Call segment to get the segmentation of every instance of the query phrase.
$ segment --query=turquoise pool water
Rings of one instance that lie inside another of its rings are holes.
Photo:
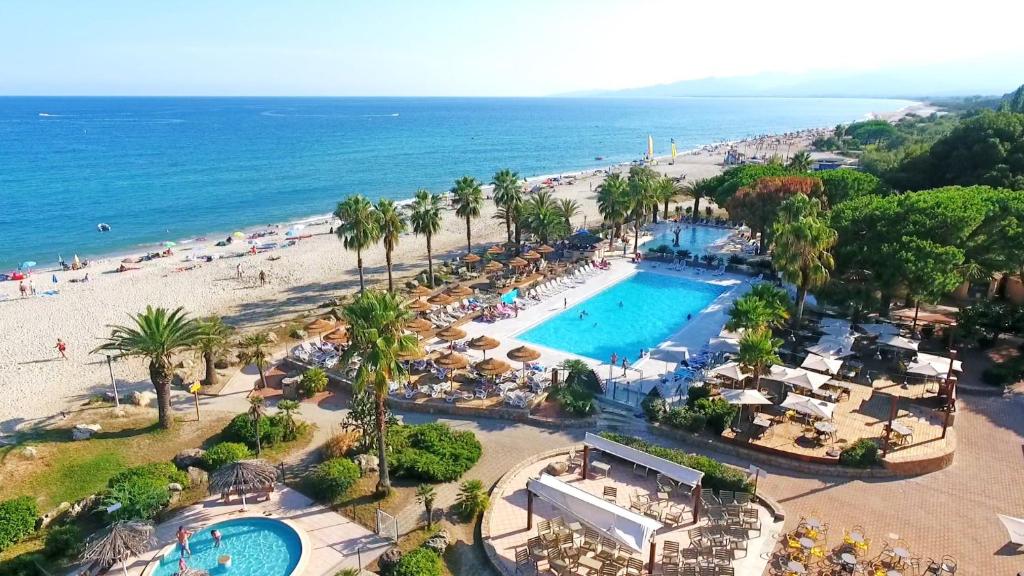
[[[688,315],[695,317],[727,289],[716,285],[650,272],[639,272],[631,277],[570,308],[517,336],[520,340],[607,362],[614,352],[620,359],[626,356],[632,363],[638,359],[640,351],[653,348],[666,340],[686,324]]]
[[[207,570],[211,575],[252,576],[289,576],[297,566],[301,552],[301,544],[298,536],[292,528],[279,521],[261,518],[245,518],[218,523],[207,527],[192,536],[190,543],[192,555],[185,559],[189,568]],[[180,553],[177,548],[163,559],[153,574],[157,576],[172,576],[177,573]],[[218,567],[218,557],[226,554],[232,556],[232,565],[229,570]],[[222,544],[220,548],[215,548],[210,532],[214,528],[222,533]]]
[[[726,237],[731,233],[731,229],[696,225],[681,225],[680,246],[673,246],[674,236],[672,232],[676,225],[671,223],[668,227],[664,227],[656,236],[641,245],[642,251],[655,248],[665,244],[676,250],[685,249],[698,256],[705,254],[708,246]]]

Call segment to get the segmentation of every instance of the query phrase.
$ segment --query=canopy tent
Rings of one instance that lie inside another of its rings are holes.
[[[915,361],[909,364],[907,371],[912,373],[939,376],[946,376],[949,372],[951,359],[950,358],[919,352]],[[956,372],[962,372],[962,362],[957,360],[952,360],[952,370]]]
[[[643,553],[645,546],[652,542],[657,531],[663,527],[662,523],[654,519],[635,513],[546,474],[542,474],[540,478],[527,480],[527,489],[529,493],[538,497],[619,543],[637,552]]]
[[[890,335],[888,336],[881,336],[877,342],[879,345],[883,345],[895,348],[917,351],[920,342],[897,335]]]
[[[827,336],[819,339],[818,343],[813,346],[807,347],[806,350],[816,355],[828,358],[841,358],[855,354],[852,349],[854,340],[851,338],[836,338]]]
[[[870,336],[885,336],[898,335],[900,331],[899,327],[893,324],[877,323],[873,323],[869,324],[860,324],[859,327]]]
[[[737,381],[741,381],[752,375],[751,373],[745,372],[739,364],[735,362],[729,362],[710,370],[710,374],[718,375]]]
[[[1024,545],[1024,519],[1012,517],[1001,514],[997,514],[997,516],[1004,526],[1008,533],[1011,542],[1018,545]]]
[[[818,390],[823,385],[831,379],[830,375],[813,372],[799,368],[791,368],[780,378],[775,379],[792,385],[813,391]]]
[[[735,405],[771,405],[772,401],[766,397],[760,392],[756,390],[735,390],[731,389],[721,391],[721,396],[727,403]]]
[[[584,444],[590,447],[656,471],[673,480],[691,487],[699,486],[704,473],[697,470],[683,466],[667,460],[610,440],[588,432],[585,437]]]
[[[828,358],[814,354],[810,354],[802,361],[801,368],[823,372],[833,375],[837,374],[843,364],[843,360],[838,358]]]
[[[809,416],[825,419],[832,419],[834,411],[835,404],[827,401],[814,399],[790,391],[785,400],[779,407],[793,410]]]

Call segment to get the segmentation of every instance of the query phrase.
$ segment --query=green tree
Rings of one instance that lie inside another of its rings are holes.
[[[451,191],[456,209],[456,214],[465,219],[467,246],[467,253],[472,252],[471,231],[471,220],[480,216],[483,203],[483,195],[480,182],[469,176],[464,176],[455,181]]]
[[[1020,114],[1024,114],[1024,85],[1022,85],[1013,92],[1004,96],[1000,107],[1000,111]]]
[[[518,213],[523,201],[523,197],[519,174],[509,169],[503,169],[495,173],[492,181],[495,205],[500,209],[504,209],[503,218],[506,226],[507,244],[513,244],[512,228],[514,218]],[[518,228],[518,220],[515,224]]]
[[[344,308],[344,317],[350,323],[351,343],[343,358],[343,365],[347,365],[354,355],[358,355],[362,360],[353,380],[353,387],[357,394],[370,389],[376,400],[377,452],[380,473],[377,488],[379,493],[386,493],[390,491],[386,438],[387,414],[387,401],[390,382],[404,378],[407,374],[398,354],[412,352],[417,346],[417,336],[405,333],[405,326],[412,317],[404,302],[392,293],[372,290],[361,294],[350,304]]]
[[[557,202],[548,191],[540,191],[525,202],[522,206],[522,218],[525,228],[535,235],[539,242],[546,244],[554,239],[562,238],[569,234],[570,230]]]
[[[617,173],[613,173],[606,178],[598,188],[597,201],[598,208],[605,222],[613,227],[613,235],[616,239],[621,236],[622,226],[631,208],[631,204],[629,196],[629,186],[627,180]]]
[[[797,286],[794,320],[794,325],[799,327],[802,317],[804,304],[808,290],[824,285],[829,279],[829,273],[835,267],[831,251],[837,240],[837,234],[821,216],[819,200],[799,195],[791,198],[781,205],[779,218],[774,227],[775,242],[772,257],[773,262],[785,279]]]
[[[564,198],[559,200],[558,200],[556,209],[558,214],[563,218],[567,232],[567,233],[572,231],[572,225],[571,220],[581,212],[580,204],[576,200]]]
[[[768,325],[781,327],[789,317],[789,311],[791,303],[789,296],[786,291],[771,284],[766,282],[762,282],[753,285],[744,297],[760,299],[771,313],[773,319]]]
[[[204,361],[205,371],[204,385],[209,386],[215,385],[218,380],[215,364],[217,356],[229,347],[229,340],[232,330],[219,316],[214,315],[197,321],[198,335],[196,346]]]
[[[432,237],[441,230],[441,212],[442,200],[440,195],[432,194],[424,189],[419,189],[416,194],[413,202],[410,217],[414,233],[425,237],[427,250],[429,283],[430,287],[434,287],[434,277],[432,265]]]
[[[485,490],[481,481],[476,479],[463,481],[460,485],[460,489],[456,500],[455,507],[462,517],[467,520],[474,518],[485,510],[489,503],[489,498]]]
[[[375,208],[377,212],[380,229],[381,238],[384,245],[388,279],[388,290],[394,292],[392,272],[392,258],[393,252],[399,241],[401,235],[407,231],[408,226],[405,218],[394,202],[388,199],[379,199]]]
[[[725,206],[730,198],[742,188],[752,187],[760,179],[770,177],[780,177],[792,174],[778,162],[770,164],[748,164],[730,168],[721,174],[706,180],[706,186],[713,191],[709,194],[718,206]],[[697,215],[696,208],[693,214]]]
[[[245,336],[240,340],[239,345],[241,347],[240,358],[243,362],[255,365],[258,371],[259,377],[258,389],[263,389],[267,387],[265,374],[265,370],[269,364],[269,356],[266,348],[271,344],[270,339],[266,333],[254,333]]]
[[[436,492],[433,486],[429,484],[421,484],[417,487],[415,495],[417,502],[424,506],[425,511],[427,518],[427,523],[428,529],[432,528],[434,503],[436,498]]]
[[[295,420],[294,415],[299,413],[301,405],[298,401],[292,400],[280,400],[277,405],[277,408],[280,412],[281,421],[284,430],[283,439],[286,441],[291,441],[296,439],[298,435],[298,425]]]
[[[647,167],[634,166],[630,170],[628,179],[630,202],[630,215],[633,221],[634,233],[634,244],[633,251],[637,253],[641,226],[645,222],[647,214],[658,209],[658,198],[655,192],[655,183],[658,177],[654,171]]]
[[[368,199],[361,195],[355,195],[347,198],[338,204],[334,214],[342,223],[335,231],[346,250],[354,250],[357,254],[357,265],[361,292],[365,290],[362,255],[362,251],[379,241],[381,237],[381,229],[380,216]]]
[[[150,379],[156,391],[158,403],[159,423],[162,428],[170,428],[172,424],[170,401],[170,390],[173,373],[173,355],[191,349],[197,345],[200,335],[199,325],[179,308],[169,313],[167,309],[148,306],[145,312],[132,316],[133,326],[112,325],[110,336],[93,352],[114,352],[117,357],[139,357],[147,360]]]
[[[904,237],[901,250],[898,255],[897,266],[901,267],[905,287],[908,294],[915,302],[913,329],[916,329],[921,302],[934,303],[957,288],[964,281],[960,270],[964,260],[963,250],[953,246],[943,246],[927,240],[909,237]]]
[[[872,174],[851,169],[842,168],[833,170],[824,170],[815,174],[821,180],[825,196],[829,205],[834,206],[847,200],[867,195],[881,194],[883,187],[880,179]]]
[[[812,164],[812,159],[809,153],[805,151],[800,151],[793,155],[788,162],[787,167],[790,170],[797,173],[804,173],[809,172]]]
[[[773,364],[780,364],[781,361],[778,356],[778,351],[782,345],[783,341],[773,336],[770,330],[762,328],[762,329],[749,330],[744,333],[739,342],[738,360],[743,367],[754,375],[754,388],[758,389],[762,375],[768,371]]]
[[[752,233],[760,234],[759,243],[759,253],[764,253],[769,243],[773,224],[776,220],[781,206],[790,197],[800,195],[812,197],[820,197],[822,193],[821,181],[815,178],[802,176],[788,176],[786,177],[767,177],[757,180],[752,187],[743,187],[727,201],[726,208],[733,219],[745,222],[751,229]]]
[[[778,327],[782,326],[789,317],[788,303],[788,297],[785,292],[768,284],[763,283],[755,286],[748,293],[734,301],[728,313],[729,319],[726,324],[726,328],[731,331]]]
[[[256,456],[261,457],[261,421],[266,415],[266,409],[265,398],[259,395],[249,396],[249,408],[247,412],[248,416],[253,422],[256,433],[254,434],[256,442]]]
[[[669,217],[669,204],[671,200],[678,192],[677,184],[673,179],[665,176],[659,178],[654,182],[653,189],[653,193],[659,202],[663,204],[663,219],[667,220]],[[656,206],[653,214],[657,214]]]
[[[694,199],[692,212],[696,218],[699,213],[700,201],[704,198],[710,196],[715,191],[713,180],[706,178],[700,178],[690,182],[684,186],[684,193]]]

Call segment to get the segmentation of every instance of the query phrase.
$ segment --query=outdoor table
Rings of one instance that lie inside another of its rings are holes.
[[[857,565],[857,559],[853,554],[849,553],[843,553],[840,557],[841,562],[846,565],[853,566]]]
[[[769,420],[761,416],[758,416],[753,419],[752,424],[756,426],[766,428],[770,427],[771,423]]]
[[[567,524],[570,532],[575,533],[580,533],[583,529],[581,522],[571,522]]]
[[[891,427],[892,431],[897,433],[904,437],[911,435],[913,433],[910,428],[902,424],[897,422],[893,422]]]
[[[811,538],[805,537],[799,538],[799,542],[804,549],[809,550],[814,547],[814,542]]]
[[[602,562],[592,557],[588,556],[580,556],[578,560],[577,564],[591,571],[596,572],[600,571],[602,564]]]
[[[604,477],[608,477],[610,473],[610,464],[602,462],[594,462],[591,464],[591,468],[602,473]]]
[[[903,576],[902,572],[895,570],[891,569],[886,572],[886,576]]]
[[[864,538],[862,534],[859,532],[850,532],[849,537],[853,542],[858,543],[862,543]]]
[[[814,518],[810,518],[803,521],[806,526],[815,530],[819,530],[821,527],[821,523],[818,519]]]
[[[660,491],[656,494],[659,501],[666,501],[668,500],[670,496],[669,492],[661,491]]]
[[[804,566],[800,563],[795,561],[790,561],[787,566],[787,569],[792,572],[799,574],[805,574],[806,570]]]

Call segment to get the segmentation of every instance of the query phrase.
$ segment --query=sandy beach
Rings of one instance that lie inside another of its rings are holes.
[[[143,310],[146,306],[183,307],[194,316],[219,314],[241,330],[272,327],[285,320],[315,309],[329,298],[358,289],[355,252],[346,252],[336,237],[328,233],[330,223],[308,224],[303,233],[312,235],[293,246],[255,255],[227,257],[208,263],[188,262],[185,257],[203,247],[229,255],[246,249],[244,243],[221,248],[211,248],[219,238],[175,246],[175,255],[138,264],[140,269],[122,273],[112,273],[120,264],[121,256],[92,261],[88,269],[76,271],[37,270],[32,277],[37,291],[59,289],[58,295],[18,298],[18,282],[0,283],[0,313],[4,328],[0,347],[0,433],[59,417],[59,413],[111,388],[105,357],[89,353],[109,331],[108,325],[129,322],[129,315]],[[655,168],[672,177],[684,175],[690,180],[719,174],[724,153],[733,145],[747,155],[772,146],[783,156],[807,147],[812,136],[808,130],[799,136],[768,137],[760,142],[722,143],[679,155],[673,165],[663,158]],[[590,172],[579,175],[574,184],[554,187],[555,197],[577,199],[582,209],[573,226],[598,223],[595,191],[604,177]],[[446,209],[441,233],[433,239],[435,261],[456,257],[465,251],[464,222]],[[395,255],[395,273],[398,280],[426,269],[425,239],[408,234],[402,238]],[[472,222],[475,245],[505,240],[504,222],[492,218],[496,206],[488,199],[481,217]],[[114,371],[120,390],[149,388],[148,375],[141,360],[115,362]],[[368,285],[386,284],[383,249],[378,245],[363,254]],[[61,359],[55,347],[58,337],[67,343],[68,360]],[[266,272],[268,285],[259,286],[258,275],[261,270]],[[72,282],[89,272],[89,282]],[[240,263],[243,279],[235,277]],[[55,275],[59,283],[54,287],[51,277]],[[686,206],[690,199],[677,202]]]

